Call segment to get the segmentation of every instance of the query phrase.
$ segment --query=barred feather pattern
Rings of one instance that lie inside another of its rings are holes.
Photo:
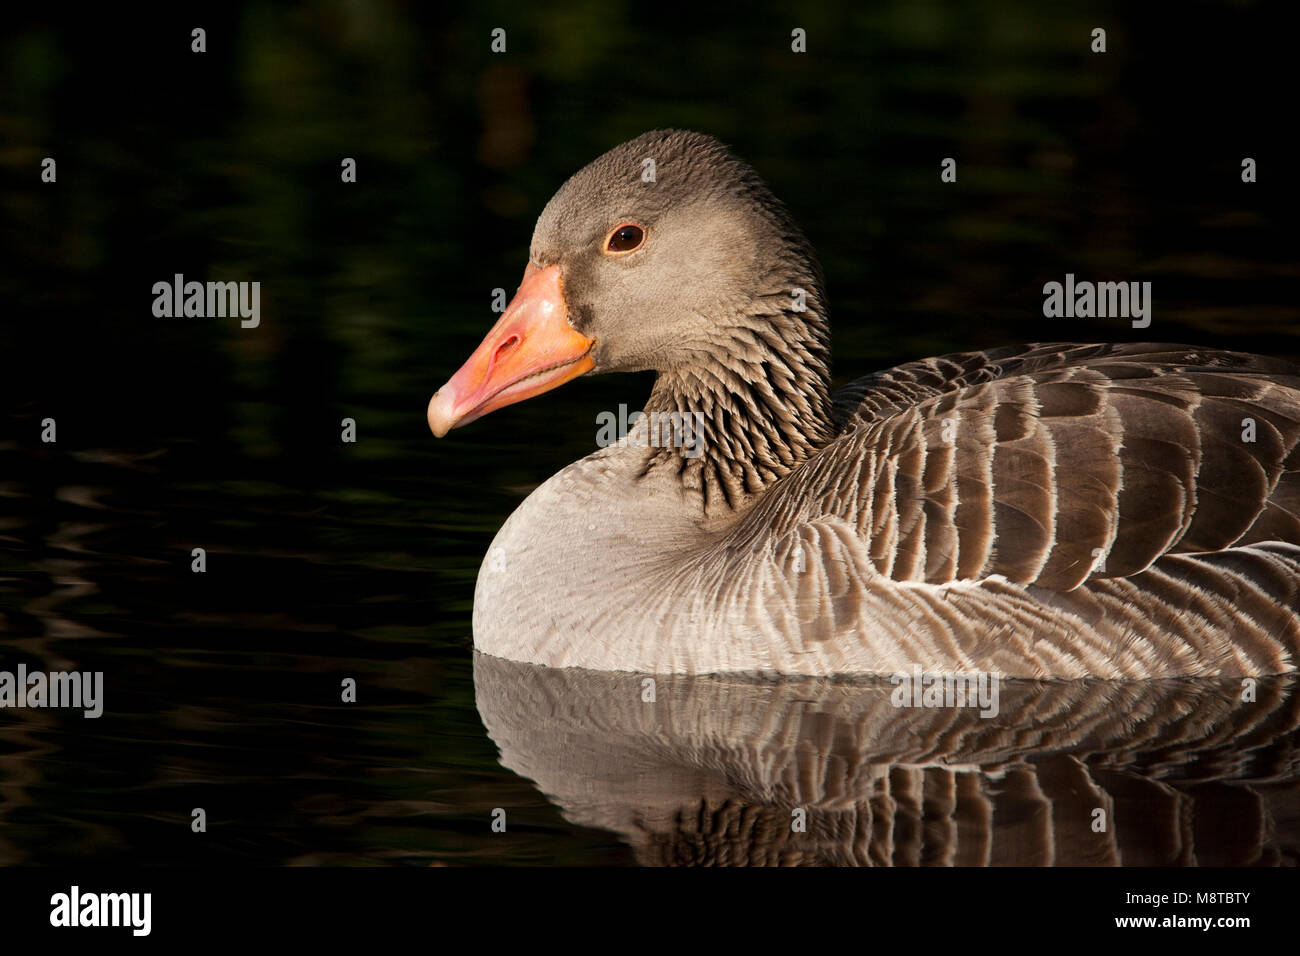
[[[1300,376],[1290,364],[1248,354],[1154,345],[1033,345],[1014,350],[968,353],[915,362],[854,383],[834,396],[840,436],[746,518],[747,528],[790,526],[797,521],[832,516],[849,520],[868,544],[876,569],[894,580],[941,582],[1001,575],[1011,582],[1067,591],[1093,579],[1127,577],[1144,571],[1165,554],[1210,552],[1267,541],[1300,542]]]

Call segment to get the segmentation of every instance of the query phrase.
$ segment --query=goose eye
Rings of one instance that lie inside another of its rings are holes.
[[[645,238],[644,230],[640,226],[629,223],[618,226],[611,234],[607,243],[607,251],[613,253],[627,253],[633,251],[641,246]]]

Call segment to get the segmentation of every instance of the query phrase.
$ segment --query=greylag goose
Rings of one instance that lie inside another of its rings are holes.
[[[435,435],[590,372],[654,370],[658,375],[642,415],[628,433],[547,479],[504,522],[477,576],[473,621],[475,646],[489,655],[550,666],[681,674],[752,672],[800,675],[980,672],[1038,678],[1141,678],[1262,675],[1294,671],[1300,632],[1300,370],[1288,363],[1250,354],[1161,344],[1035,344],[929,358],[866,376],[831,394],[827,308],[814,250],[757,173],[710,136],[670,130],[647,133],[597,158],[565,183],[539,215],[520,289],[480,346],[430,401],[426,416]]]

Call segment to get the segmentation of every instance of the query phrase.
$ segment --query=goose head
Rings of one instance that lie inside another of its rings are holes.
[[[714,429],[714,467],[743,455],[750,463],[733,462],[731,482],[748,491],[791,466],[830,435],[828,331],[824,313],[821,274],[811,248],[791,217],[755,172],[711,136],[668,129],[647,133],[606,153],[572,176],[546,205],[537,222],[522,283],[503,315],[463,366],[430,400],[427,419],[435,436],[588,373],[653,370],[660,375],[646,408],[697,414]]]

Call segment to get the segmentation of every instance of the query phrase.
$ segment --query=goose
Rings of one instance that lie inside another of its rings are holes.
[[[517,294],[475,351],[429,402],[426,419],[435,436],[586,374],[652,370],[658,374],[641,415],[623,435],[545,480],[507,518],[486,554],[475,585],[474,647],[490,656],[552,667],[685,675],[743,673],[833,677],[870,674],[987,672],[1009,677],[1138,679],[1279,674],[1295,670],[1300,634],[1300,369],[1285,361],[1239,352],[1164,344],[1027,344],[921,359],[831,389],[828,312],[820,265],[792,216],[753,169],[710,135],[658,129],[612,149],[569,178],[541,211]]]

